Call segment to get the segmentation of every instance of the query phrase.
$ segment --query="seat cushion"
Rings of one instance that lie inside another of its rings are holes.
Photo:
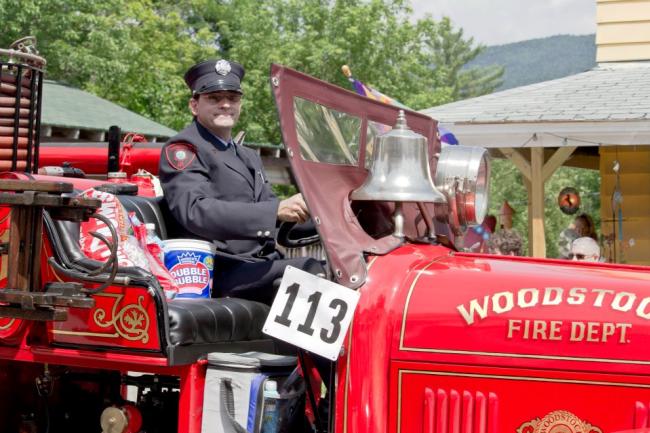
[[[257,302],[234,298],[220,298],[216,299],[200,298],[185,299],[181,298],[168,301],[170,340],[171,345],[205,344],[263,339],[262,328],[269,310],[268,306]]]

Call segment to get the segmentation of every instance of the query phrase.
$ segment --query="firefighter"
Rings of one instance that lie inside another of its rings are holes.
[[[240,85],[245,73],[243,65],[223,59],[205,61],[191,67],[183,77],[192,94],[188,104],[193,117],[193,122],[164,145],[160,161],[160,178],[170,212],[185,232],[184,236],[214,241],[218,250],[215,259],[215,275],[212,293],[214,297],[230,296],[258,301],[270,304],[275,294],[272,288],[282,275],[286,266],[290,265],[315,274],[324,273],[321,262],[310,258],[285,259],[275,247],[276,222],[304,222],[310,217],[301,193],[280,201],[272,191],[259,156],[233,138],[232,132],[239,118],[243,93]]]

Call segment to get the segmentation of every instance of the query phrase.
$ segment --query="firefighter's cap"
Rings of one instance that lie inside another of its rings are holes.
[[[245,74],[243,66],[238,63],[222,59],[217,60],[210,60],[204,61],[193,66],[185,73],[184,80],[194,95],[220,91],[233,91],[242,94],[241,85],[241,81]]]

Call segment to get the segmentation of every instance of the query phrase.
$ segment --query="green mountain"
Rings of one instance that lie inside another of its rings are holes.
[[[560,35],[495,46],[486,47],[484,51],[465,67],[496,65],[504,66],[505,70],[502,84],[496,91],[559,78],[586,71],[594,67],[596,55],[595,35]]]

